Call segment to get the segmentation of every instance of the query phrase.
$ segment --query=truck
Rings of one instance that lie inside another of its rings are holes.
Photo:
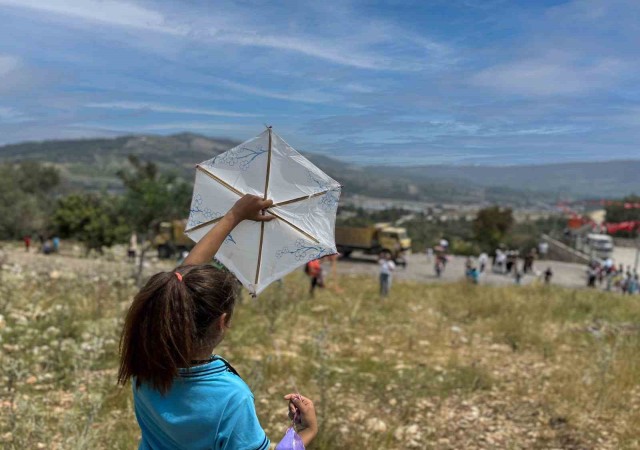
[[[384,251],[389,252],[394,260],[401,264],[405,263],[401,256],[406,252],[409,252],[411,248],[411,240],[408,236],[405,228],[399,227],[395,227],[388,223],[379,223],[374,225],[365,227],[337,226],[335,230],[335,235],[337,250],[347,258],[355,250],[363,251],[366,254],[378,254]]]
[[[612,256],[614,247],[612,237],[605,234],[590,233],[576,240],[576,248],[586,254],[595,259],[605,260]]]
[[[158,225],[156,233],[153,239],[153,245],[157,250],[159,259],[166,259],[178,256],[184,251],[190,251],[195,244],[184,232],[187,220],[171,220],[173,221],[162,222]]]

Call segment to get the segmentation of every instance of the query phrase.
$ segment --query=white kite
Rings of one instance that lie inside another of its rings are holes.
[[[334,233],[336,213],[341,189],[340,184],[328,176],[269,129],[232,149],[196,166],[196,177],[189,219],[184,233],[197,242],[216,224],[241,196],[248,193],[273,200],[273,205],[265,212],[276,217],[267,222],[242,221],[227,237],[216,256],[253,294],[258,294],[271,283],[311,260],[336,253]]]

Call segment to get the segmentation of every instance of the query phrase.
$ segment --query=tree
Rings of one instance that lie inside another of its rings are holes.
[[[501,243],[514,224],[513,214],[511,208],[502,208],[498,206],[493,206],[487,208],[481,209],[478,213],[473,223],[473,230],[476,241],[480,243],[485,250],[493,250]]]
[[[53,225],[62,238],[75,238],[84,244],[88,253],[92,249],[102,252],[103,247],[112,245],[118,242],[122,242],[128,237],[128,228],[120,216],[120,203],[116,197],[96,194],[73,194],[58,200],[52,219]]]
[[[50,216],[55,204],[54,198],[58,195],[57,190],[60,183],[60,177],[57,169],[35,162],[31,161],[18,164],[8,163],[0,165],[0,213],[0,239],[14,239],[30,233],[45,231],[50,221]]]
[[[144,234],[149,232],[160,221],[186,217],[188,213],[191,194],[191,187],[186,183],[173,174],[159,172],[156,165],[150,162],[143,163],[136,157],[132,155],[128,158],[132,169],[119,171],[118,175],[126,189],[123,205],[123,213],[130,225],[136,232]]]
[[[142,280],[142,272],[144,257],[151,246],[153,237],[158,224],[163,221],[187,217],[189,210],[191,187],[173,174],[160,173],[153,162],[142,162],[136,157],[130,154],[129,159],[130,168],[119,171],[118,175],[126,189],[123,199],[122,214],[133,231],[137,232],[141,246],[139,266],[136,277],[139,285]]]

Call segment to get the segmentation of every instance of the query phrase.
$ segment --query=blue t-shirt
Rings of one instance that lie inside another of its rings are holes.
[[[142,438],[138,449],[145,450],[176,449],[193,450],[197,449],[232,450],[263,450],[269,448],[270,442],[260,424],[256,414],[253,396],[249,388],[231,366],[222,358],[215,356],[211,362],[186,369],[180,369],[180,375],[174,381],[170,390],[164,395],[144,383],[137,390],[133,379],[133,393],[136,417],[142,432]]]

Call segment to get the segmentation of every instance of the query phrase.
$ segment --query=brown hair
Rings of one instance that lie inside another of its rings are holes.
[[[200,266],[182,266],[171,272],[162,272],[151,277],[135,297],[127,314],[120,342],[120,365],[117,382],[124,385],[131,377],[136,377],[136,388],[144,382],[163,393],[168,391],[180,368],[188,367],[193,356],[202,346],[209,345],[220,337],[220,331],[211,326],[222,314],[227,313],[227,321],[231,319],[238,287],[236,279],[230,273],[219,270],[209,265]],[[181,274],[181,281],[176,273]]]

